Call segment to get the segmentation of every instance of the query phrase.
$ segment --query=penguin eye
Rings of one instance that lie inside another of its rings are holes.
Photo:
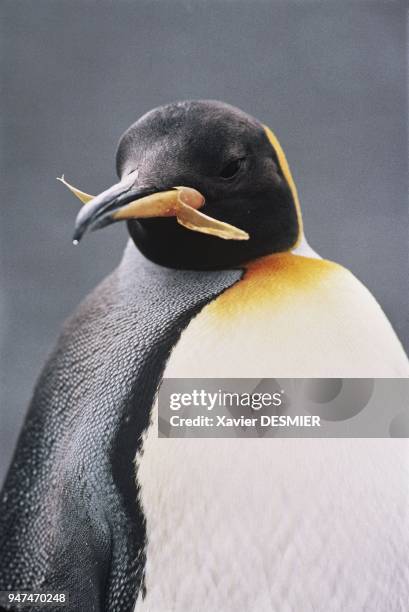
[[[231,161],[223,167],[221,171],[219,176],[224,179],[230,179],[234,177],[239,171],[244,161],[244,158],[242,158]]]

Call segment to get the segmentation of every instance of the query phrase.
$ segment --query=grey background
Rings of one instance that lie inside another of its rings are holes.
[[[307,237],[320,254],[348,266],[375,294],[407,347],[409,342],[405,317],[408,310],[407,218],[406,2],[346,1],[302,2],[246,0],[97,2],[12,0],[2,2],[2,151],[0,340],[1,344],[0,447],[0,479],[7,467],[35,380],[65,318],[88,291],[118,263],[126,238],[125,226],[116,226],[90,236],[76,249],[70,241],[78,205],[54,178],[62,173],[78,187],[95,194],[114,181],[114,151],[122,131],[142,113],[162,103],[183,98],[218,98],[236,105],[264,121],[277,133],[289,158],[301,198]]]

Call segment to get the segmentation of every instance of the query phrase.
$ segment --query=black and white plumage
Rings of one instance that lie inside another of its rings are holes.
[[[225,104],[199,101],[169,105],[148,113],[123,135],[116,158],[120,182],[84,206],[77,220],[76,239],[86,231],[126,217],[132,240],[119,267],[82,305],[67,325],[39,381],[3,492],[0,520],[0,588],[66,590],[71,594],[69,610],[93,610],[149,612],[306,610],[316,612],[367,609],[384,612],[387,600],[397,612],[409,594],[408,581],[394,577],[407,558],[401,546],[407,539],[404,507],[409,459],[404,441],[302,440],[158,440],[154,399],[162,376],[185,377],[407,377],[408,359],[378,303],[350,272],[317,256],[306,244],[296,190],[284,155],[274,135],[253,118]],[[205,200],[195,199],[193,209],[180,208],[174,187],[195,189]],[[133,219],[142,215],[141,201],[156,218]],[[167,193],[166,217],[158,193]],[[234,240],[222,240],[223,231]]]

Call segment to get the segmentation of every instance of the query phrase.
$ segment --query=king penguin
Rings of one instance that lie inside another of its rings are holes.
[[[37,590],[69,593],[67,611],[145,612],[397,612],[406,609],[409,598],[409,522],[407,512],[409,453],[405,440],[357,439],[159,439],[156,393],[163,378],[292,378],[407,378],[409,364],[399,340],[374,297],[346,268],[317,256],[305,239],[298,195],[284,152],[272,131],[241,110],[217,101],[187,101],[169,104],[148,112],[126,131],[119,142],[116,160],[119,182],[95,197],[66,184],[84,203],[77,218],[74,238],[77,243],[86,232],[126,219],[130,239],[119,267],[96,288],[67,322],[37,384],[1,497],[0,530],[0,590]]]

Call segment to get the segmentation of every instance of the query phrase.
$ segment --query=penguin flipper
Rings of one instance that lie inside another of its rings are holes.
[[[113,273],[86,301],[68,323],[37,384],[1,500],[0,527],[0,588],[43,590],[69,593],[68,611],[113,609],[129,610],[142,567],[131,567],[142,546],[138,523],[131,523],[130,514],[123,501],[115,470],[115,439],[120,436],[123,413],[126,409],[126,395],[122,396],[124,380],[117,380],[119,397],[110,396],[98,403],[97,385],[103,395],[101,375],[107,372],[107,359],[112,358],[112,352],[99,345],[95,337],[99,325],[113,332],[113,322],[119,303],[115,304],[110,296],[117,286],[117,273]],[[121,602],[116,609],[108,607],[107,601],[115,599],[119,577],[124,591]],[[136,505],[137,491],[132,473],[127,483]],[[111,300],[111,319],[102,312],[101,306]],[[121,341],[110,341],[115,350],[121,353]],[[116,420],[112,414],[115,408],[120,413]]]
[[[120,267],[89,296],[65,325],[61,336],[38,382],[1,498],[0,521],[0,590],[38,589],[70,592],[69,612],[85,611],[131,612],[138,594],[144,590],[145,547],[145,519],[140,505],[134,460],[142,441],[142,434],[148,425],[155,396],[166,362],[183,329],[202,307],[241,278],[241,270],[196,273],[166,269],[150,263],[130,243]]]

